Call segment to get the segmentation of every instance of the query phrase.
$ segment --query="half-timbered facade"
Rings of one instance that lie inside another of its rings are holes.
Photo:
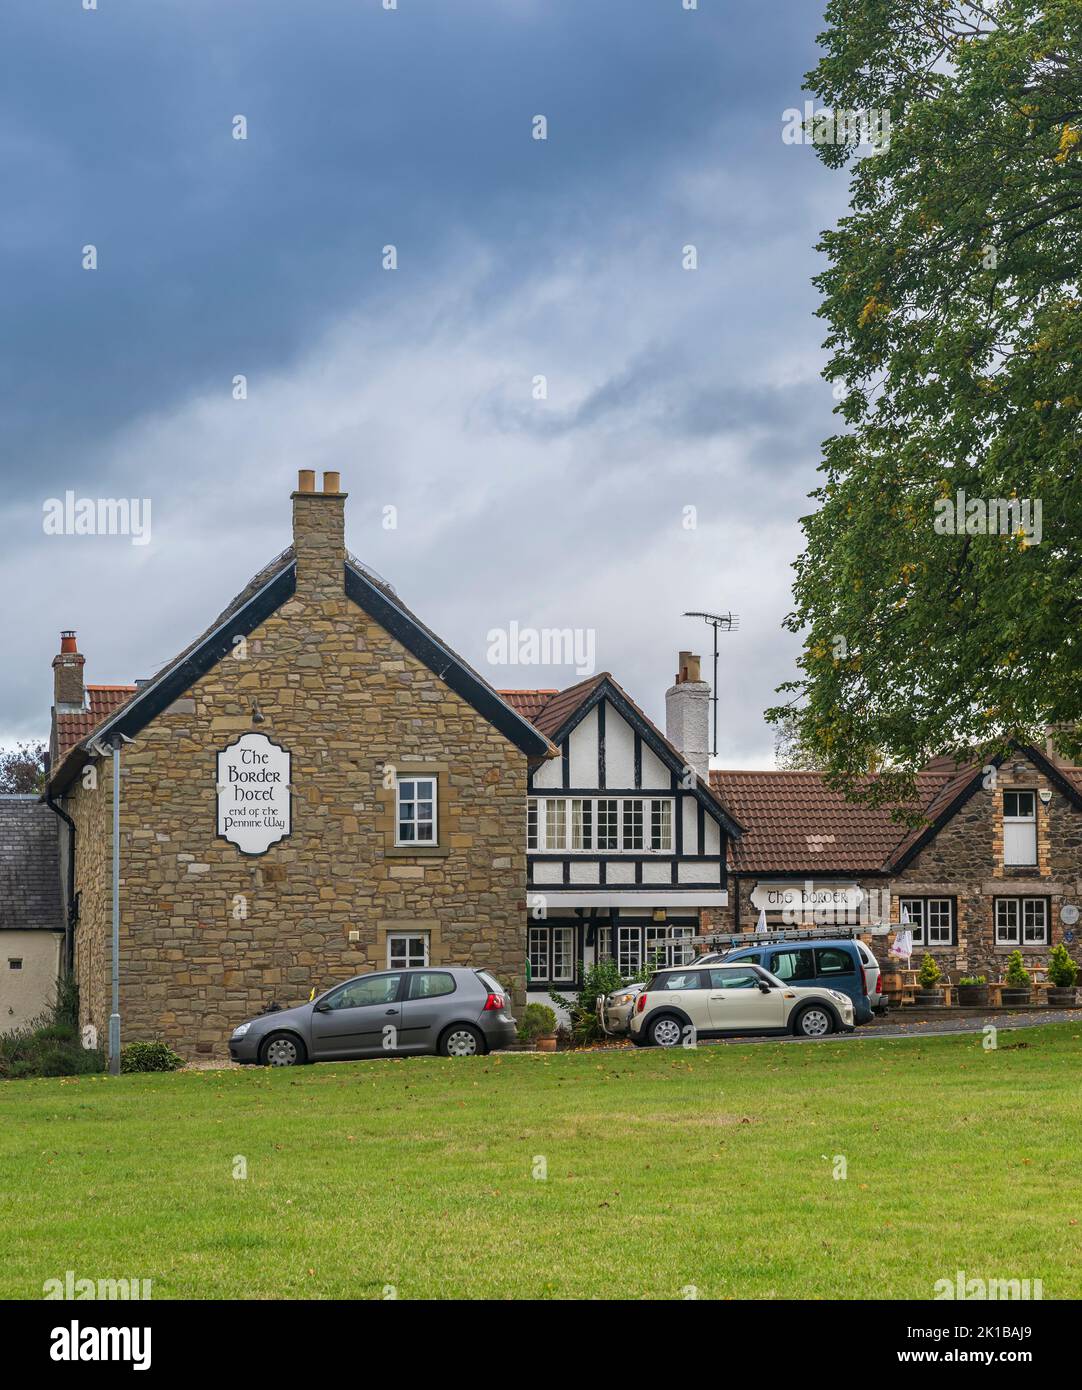
[[[727,904],[727,846],[742,831],[705,780],[705,746],[689,755],[663,735],[607,672],[561,692],[501,691],[558,748],[560,756],[533,769],[528,780],[527,829],[527,950],[532,998],[577,989],[584,969],[600,959],[612,957],[628,976],[652,961],[678,963],[693,954],[688,939],[699,933],[705,910],[721,911]],[[667,699],[668,725],[683,726],[682,703],[702,696],[697,670],[684,667]]]

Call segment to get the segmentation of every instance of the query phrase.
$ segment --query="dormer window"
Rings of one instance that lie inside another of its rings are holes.
[[[1003,794],[1003,825],[1004,865],[1009,866],[1035,866],[1037,862],[1036,797],[1034,791],[1006,790]]]

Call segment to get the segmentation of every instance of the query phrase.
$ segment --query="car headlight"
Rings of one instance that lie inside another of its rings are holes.
[[[616,1006],[621,1006],[632,1002],[636,995],[634,991],[626,991],[628,992],[618,993],[610,996],[610,1002]]]
[[[235,1038],[243,1037],[249,1030],[251,1026],[251,1022],[245,1022],[238,1026],[234,1031],[232,1035]]]
[[[852,1002],[849,996],[837,991],[831,990],[827,992],[836,1000],[846,1005],[851,1005]]]

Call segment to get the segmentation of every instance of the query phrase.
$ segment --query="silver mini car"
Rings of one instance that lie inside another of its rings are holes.
[[[293,1008],[266,1013],[237,1026],[230,1040],[230,1056],[239,1063],[287,1066],[319,1061],[423,1053],[455,1057],[475,1056],[507,1046],[516,1040],[516,1021],[511,1014],[508,995],[491,973],[467,967],[426,966],[364,974],[334,987],[313,1000]]]

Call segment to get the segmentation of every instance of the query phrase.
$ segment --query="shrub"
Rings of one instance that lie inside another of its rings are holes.
[[[1075,986],[1078,975],[1078,964],[1072,959],[1064,943],[1058,943],[1050,952],[1048,964],[1048,977],[1051,984],[1057,988],[1071,988]]]
[[[136,1041],[121,1047],[121,1072],[127,1073],[164,1072],[176,1070],[184,1064],[184,1059],[170,1049],[168,1045],[161,1041],[140,1042]]]
[[[534,1002],[527,1004],[523,1011],[518,1027],[518,1038],[524,1042],[535,1042],[538,1038],[555,1036],[557,1029],[557,1015],[549,1006]]]
[[[977,976],[964,976],[959,979],[959,986],[970,986],[977,987],[987,985],[987,977],[983,975]]]
[[[23,1027],[0,1035],[0,1079],[22,1079],[101,1073],[105,1068],[105,1058],[102,1049],[84,1049],[78,1031],[78,990],[75,981],[69,977],[62,977],[57,983],[55,1001],[41,1016]]]
[[[931,954],[925,952],[918,976],[918,983],[922,989],[930,990],[936,987],[941,977],[941,971]]]
[[[582,987],[574,998],[566,998],[550,991],[551,996],[559,1006],[567,1009],[570,1015],[570,1032],[572,1043],[583,1046],[603,1039],[604,1035],[598,1024],[596,1016],[596,1003],[599,995],[605,995],[628,983],[613,960],[606,959],[596,963],[584,972]]]
[[[1005,978],[1005,984],[1017,988],[1024,988],[1030,986],[1031,978],[1029,972],[1024,968],[1022,955],[1020,950],[1016,949],[1008,956]]]

